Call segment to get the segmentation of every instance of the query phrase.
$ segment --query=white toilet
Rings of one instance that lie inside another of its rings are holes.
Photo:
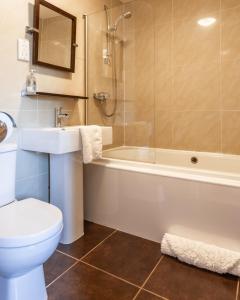
[[[15,144],[0,144],[0,300],[47,300],[47,295],[45,285],[43,269],[43,264],[54,252],[59,242],[63,226],[62,213],[58,208],[50,204],[34,199],[28,199],[20,201],[15,201],[15,184],[16,162],[16,152],[17,148]]]

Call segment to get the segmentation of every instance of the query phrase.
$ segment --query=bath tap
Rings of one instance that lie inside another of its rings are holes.
[[[62,127],[62,119],[70,118],[69,117],[69,113],[63,113],[62,111],[62,107],[57,107],[59,108],[55,108],[55,127]]]

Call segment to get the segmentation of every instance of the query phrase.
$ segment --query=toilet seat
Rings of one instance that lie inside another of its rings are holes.
[[[50,204],[32,198],[20,201],[15,201],[5,206],[0,208],[0,248],[29,246],[41,242],[50,238],[61,231],[63,227],[62,213],[58,208]]]

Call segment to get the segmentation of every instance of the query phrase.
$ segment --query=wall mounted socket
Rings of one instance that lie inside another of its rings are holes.
[[[18,41],[18,60],[25,61],[30,61],[30,45],[29,40],[25,39],[23,39],[19,38]]]

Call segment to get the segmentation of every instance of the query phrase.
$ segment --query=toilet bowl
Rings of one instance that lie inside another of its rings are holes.
[[[46,300],[47,296],[44,277],[43,264],[53,253],[56,249],[60,239],[63,226],[63,220],[61,211],[56,207],[50,204],[31,198],[20,201],[14,200],[15,180],[16,145],[0,145],[0,173],[2,176],[0,183],[0,300]]]

